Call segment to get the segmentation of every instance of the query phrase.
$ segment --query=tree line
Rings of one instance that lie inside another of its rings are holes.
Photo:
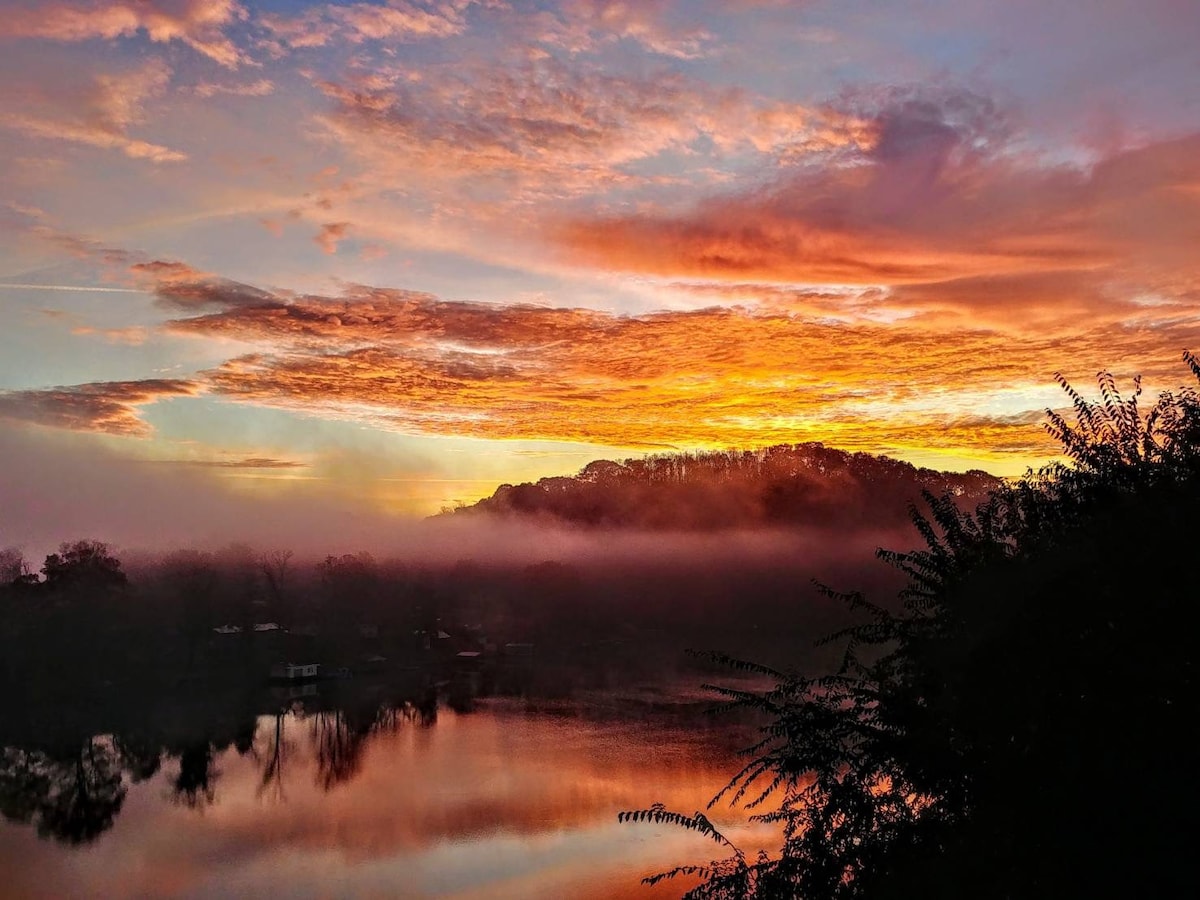
[[[812,527],[826,529],[889,528],[906,522],[908,504],[920,498],[922,492],[948,493],[968,503],[978,502],[1001,482],[981,469],[962,473],[941,472],[882,456],[836,450],[815,442],[758,449],[659,454],[618,462],[599,460],[589,463],[576,476],[543,478],[535,483],[500,486],[491,497],[453,511],[457,515],[487,514],[538,518],[558,523],[590,527],[665,530],[712,530],[771,527]]]

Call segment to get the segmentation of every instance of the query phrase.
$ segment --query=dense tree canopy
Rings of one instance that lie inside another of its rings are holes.
[[[814,526],[842,531],[864,527],[878,528],[906,524],[906,508],[925,491],[951,494],[975,503],[1000,482],[981,470],[964,473],[940,472],[882,456],[836,450],[815,442],[749,450],[656,454],[620,462],[593,460],[574,477],[552,477],[517,485],[501,485],[491,497],[455,511],[457,515],[487,514],[526,517],[583,527],[710,531],[735,528]]]
[[[45,583],[48,588],[100,588],[117,587],[125,584],[127,580],[120,560],[110,552],[108,545],[100,541],[86,540],[62,543],[58,553],[47,555],[42,571],[45,577]]]
[[[846,643],[845,664],[836,675],[811,678],[727,659],[727,663],[771,677],[775,686],[761,692],[720,689],[732,705],[760,710],[768,717],[761,742],[747,751],[751,761],[723,793],[783,827],[783,848],[755,859],[729,844],[701,813],[685,817],[658,806],[622,815],[625,819],[671,822],[713,837],[733,854],[708,866],[686,866],[648,880],[687,874],[702,876],[692,898],[1004,898],[1195,895],[1199,880],[1185,853],[1194,804],[1192,731],[1195,707],[1194,510],[1200,497],[1200,399],[1192,388],[1162,395],[1147,413],[1139,408],[1140,389],[1124,400],[1108,374],[1100,375],[1100,402],[1088,402],[1062,380],[1074,406],[1075,424],[1051,411],[1048,428],[1062,443],[1067,460],[998,490],[973,512],[963,512],[950,497],[927,496],[928,512],[913,514],[927,547],[916,552],[879,554],[910,578],[898,611],[871,603],[859,594],[838,594],[863,618],[830,639]],[[1200,364],[1184,356],[1198,379]]]

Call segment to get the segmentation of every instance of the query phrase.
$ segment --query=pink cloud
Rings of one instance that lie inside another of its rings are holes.
[[[1048,163],[1015,150],[1006,117],[983,97],[959,93],[936,98],[896,97],[863,119],[865,138],[855,145],[851,165],[788,169],[766,187],[704,199],[685,214],[638,214],[569,219],[552,232],[573,259],[619,270],[735,281],[898,284],[1068,271],[1084,274],[1104,269],[1115,282],[1153,283],[1159,279],[1194,284],[1199,275],[1192,250],[1200,236],[1200,135],[1194,134],[1118,153],[1089,168]]]
[[[247,97],[263,97],[272,94],[275,90],[275,85],[271,80],[263,78],[252,82],[237,84],[224,84],[204,82],[192,86],[190,90],[197,96],[206,99],[221,95]]]
[[[682,59],[692,59],[703,56],[715,39],[714,35],[696,22],[672,22],[670,14],[678,5],[670,0],[565,0],[535,19],[538,41],[576,52],[593,51],[607,42],[625,39],[635,42],[649,52]]]
[[[147,120],[147,103],[163,96],[171,78],[171,69],[162,60],[152,59],[137,68],[96,75],[90,84],[77,93],[44,94],[35,90],[13,111],[0,113],[0,125],[22,132],[33,137],[116,150],[131,158],[148,160],[156,163],[179,162],[188,158],[183,152],[134,137],[130,133],[131,127]]]
[[[323,223],[319,232],[314,238],[314,242],[327,254],[336,254],[339,243],[347,237],[351,227],[350,223],[346,222]]]
[[[669,185],[677,189],[711,181],[716,156],[744,153],[770,166],[811,156],[840,152],[870,138],[857,118],[761,97],[736,89],[715,88],[678,74],[635,75],[615,74],[542,56],[502,68],[469,64],[413,69],[398,67],[316,83],[334,105],[317,121],[364,165],[359,182],[393,184],[400,177],[417,191],[435,188],[475,211],[489,205],[524,212],[557,200],[591,196],[612,198]]]
[[[114,39],[144,33],[152,42],[163,43],[179,40],[221,65],[232,69],[245,59],[224,32],[225,28],[246,16],[246,10],[235,0],[44,0],[18,0],[17,8],[8,10],[0,22],[0,37],[19,38],[36,38],[65,42],[77,42],[94,39]]]
[[[460,34],[466,29],[464,11],[478,0],[456,0],[452,2],[429,2],[425,0],[390,0],[382,5],[373,3],[329,4],[311,7],[298,15],[270,14],[262,16],[261,21],[278,45],[298,49],[322,47],[334,40],[340,39],[353,43],[384,40],[417,40],[431,38],[444,38]]]

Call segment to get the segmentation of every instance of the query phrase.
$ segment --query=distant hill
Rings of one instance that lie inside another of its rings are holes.
[[[716,530],[725,528],[810,526],[846,529],[886,527],[907,523],[909,504],[919,501],[923,490],[939,495],[948,492],[960,498],[960,504],[971,508],[1001,481],[980,469],[962,473],[940,472],[882,456],[833,450],[817,442],[753,450],[662,454],[617,462],[602,460],[589,463],[576,476],[544,478],[535,483],[500,486],[491,497],[453,511],[456,516],[486,514],[532,518],[599,528],[639,528],[655,530]]]

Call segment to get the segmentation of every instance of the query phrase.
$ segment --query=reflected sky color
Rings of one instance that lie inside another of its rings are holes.
[[[713,795],[736,768],[729,737],[715,739],[711,731],[624,721],[598,722],[569,717],[524,714],[501,706],[459,716],[444,710],[432,728],[407,723],[394,733],[372,736],[357,776],[325,793],[320,784],[313,741],[317,719],[288,717],[284,725],[285,759],[280,780],[263,787],[263,770],[275,731],[274,718],[260,719],[254,754],[241,757],[233,750],[217,756],[214,800],[195,809],[173,801],[169,787],[179,762],[168,762],[156,778],[130,788],[116,825],[93,844],[79,849],[39,840],[31,827],[0,823],[0,862],[7,873],[5,896],[352,897],[656,897],[678,896],[679,884],[653,890],[639,885],[641,877],[687,860],[708,861],[718,848],[703,838],[665,826],[617,824],[617,810],[643,807],[656,800],[690,811]],[[718,809],[712,820],[753,847],[769,843],[769,833],[752,831],[737,814]]]
[[[573,472],[592,457],[816,440],[939,466],[1016,474],[1054,451],[1038,424],[1044,407],[1061,405],[1056,370],[1084,387],[1102,366],[1160,389],[1185,381],[1179,351],[1200,348],[1200,9],[1190,0],[1123,0],[1086,4],[928,0],[884,4],[815,0],[398,0],[327,3],[239,0],[0,0],[0,426],[19,466],[73,452],[97,479],[130,462],[155,468],[147,483],[202,481],[216,498],[254,491],[323,509],[418,515],[489,494],[497,484]],[[53,513],[26,502],[0,536],[3,544],[41,540]],[[148,517],[172,515],[162,490],[131,492]],[[85,504],[87,491],[70,482],[61,494]]]

